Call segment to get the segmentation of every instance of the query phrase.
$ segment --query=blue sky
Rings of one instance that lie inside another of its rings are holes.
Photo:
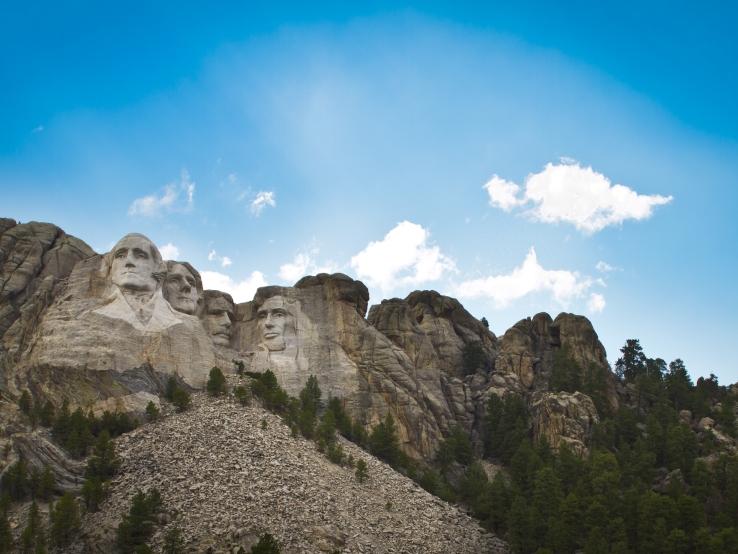
[[[648,355],[684,359],[694,377],[714,372],[723,383],[738,381],[733,349],[738,301],[735,288],[737,228],[732,212],[738,204],[738,92],[736,10],[714,3],[620,3],[609,12],[585,2],[504,6],[428,2],[414,6],[387,2],[260,5],[221,4],[210,10],[181,4],[108,8],[75,2],[63,4],[8,5],[0,24],[0,214],[17,219],[51,221],[103,252],[128,231],[144,232],[169,254],[193,262],[211,286],[230,290],[240,300],[248,299],[258,284],[292,284],[301,274],[336,269],[368,283],[373,301],[429,287],[459,298],[474,315],[487,318],[496,334],[538,311],[583,313],[592,320],[613,362],[626,338],[639,338]]]

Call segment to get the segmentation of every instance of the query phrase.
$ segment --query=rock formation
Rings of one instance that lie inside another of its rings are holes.
[[[431,291],[415,291],[403,299],[386,300],[368,310],[369,294],[365,285],[343,274],[307,276],[291,287],[265,287],[258,290],[253,301],[235,305],[228,293],[204,290],[198,271],[186,262],[163,261],[156,246],[143,235],[127,235],[106,255],[95,254],[87,245],[48,223],[18,224],[11,220],[0,220],[0,363],[7,391],[15,395],[27,388],[37,398],[68,399],[74,404],[98,411],[112,407],[140,414],[150,394],[160,394],[164,380],[172,374],[193,388],[203,387],[209,371],[215,364],[229,371],[232,359],[243,360],[252,371],[273,370],[283,388],[296,396],[310,375],[316,375],[325,396],[341,398],[348,412],[369,430],[391,412],[396,422],[404,450],[415,458],[431,459],[440,441],[454,425],[461,427],[478,439],[489,395],[521,394],[536,409],[535,432],[555,443],[564,440],[584,449],[590,428],[583,420],[598,418],[583,394],[573,400],[565,395],[545,397],[556,351],[563,349],[583,369],[596,365],[609,374],[608,399],[615,408],[617,396],[604,351],[588,319],[563,313],[554,320],[545,313],[520,321],[499,339],[456,300]]]

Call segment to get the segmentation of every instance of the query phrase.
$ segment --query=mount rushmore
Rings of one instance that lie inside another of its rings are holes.
[[[403,299],[384,300],[367,311],[370,297],[364,284],[343,274],[306,276],[291,287],[269,286],[258,289],[252,301],[236,304],[228,293],[204,289],[198,271],[186,261],[163,260],[158,247],[144,235],[132,233],[123,237],[103,256],[52,224],[0,219],[0,366],[3,389],[13,395],[29,389],[34,396],[60,402],[63,397],[84,408],[139,411],[160,392],[170,375],[194,389],[203,388],[212,366],[231,372],[235,362],[256,373],[271,369],[287,392],[295,396],[311,374],[316,376],[326,397],[339,397],[350,415],[369,429],[390,413],[394,416],[404,450],[413,457],[430,459],[443,436],[456,424],[474,435],[479,431],[488,397],[514,391],[525,396],[534,413],[534,431],[555,446],[563,441],[581,451],[599,414],[587,395],[546,391],[555,352],[563,346],[582,367],[608,368],[605,351],[589,321],[581,316],[540,314],[521,321],[499,338],[455,300],[433,291],[415,291]],[[476,353],[474,367],[465,366],[464,355],[472,346]],[[609,402],[617,404],[614,378],[609,385]]]

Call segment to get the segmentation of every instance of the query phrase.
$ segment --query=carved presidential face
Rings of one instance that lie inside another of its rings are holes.
[[[192,315],[196,311],[200,295],[197,285],[198,281],[196,277],[184,264],[175,262],[167,262],[167,272],[163,287],[163,295],[175,310]]]
[[[280,351],[286,349],[285,330],[294,328],[294,316],[288,311],[287,306],[282,296],[274,296],[265,300],[256,313],[263,344],[270,351]]]
[[[205,295],[205,311],[203,315],[205,326],[215,344],[226,346],[230,346],[232,319],[234,310],[234,306],[232,300],[223,294],[212,291],[207,291]]]
[[[110,273],[112,282],[122,289],[137,291],[155,291],[157,284],[154,274],[159,268],[161,260],[155,245],[147,238],[142,235],[132,234],[124,236],[111,250],[112,260]]]

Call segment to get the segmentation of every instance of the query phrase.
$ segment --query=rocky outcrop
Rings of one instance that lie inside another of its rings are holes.
[[[600,421],[593,402],[588,396],[580,392],[570,393],[561,392],[557,393],[539,392],[533,396],[530,406],[533,425],[534,438],[538,441],[545,439],[555,451],[563,444],[568,445],[573,452],[583,456],[588,450],[587,446],[594,425]]]
[[[348,412],[368,430],[390,413],[394,416],[404,451],[416,458],[432,459],[440,441],[454,425],[464,428],[478,444],[488,396],[518,393],[531,402],[537,392],[546,391],[556,353],[563,350],[583,370],[595,366],[608,374],[608,399],[616,407],[617,397],[603,348],[587,318],[561,313],[555,320],[545,313],[520,321],[499,339],[457,301],[433,291],[415,291],[403,299],[386,300],[368,310],[369,294],[365,285],[343,274],[307,276],[291,287],[265,287],[258,290],[253,301],[235,305],[226,293],[204,290],[197,270],[185,262],[163,262],[156,246],[143,235],[125,235],[108,254],[100,255],[51,224],[35,223],[20,225],[11,220],[0,220],[0,332],[0,367],[11,395],[28,388],[36,399],[69,400],[73,404],[98,412],[117,409],[138,416],[171,374],[195,389],[203,387],[213,365],[229,371],[232,359],[242,360],[251,371],[273,370],[282,386],[292,395],[297,395],[311,374],[316,376],[326,397],[340,397]],[[130,255],[135,249],[145,254],[140,262]],[[543,431],[542,435],[557,436],[558,430]]]
[[[14,220],[0,218],[0,369],[7,371],[17,359],[17,355],[26,345],[37,327],[41,316],[57,295],[76,263],[93,255],[92,249],[82,241],[65,233],[55,225],[35,222],[16,224]]]
[[[568,359],[579,367],[581,379],[584,383],[585,372],[593,367],[605,375],[607,400],[612,409],[616,410],[619,404],[614,375],[610,371],[605,351],[591,323],[586,317],[568,313],[560,313],[554,321],[547,313],[539,313],[533,317],[521,320],[505,333],[499,342],[499,350],[495,366],[495,373],[504,377],[504,383],[500,382],[498,386],[510,387],[519,392],[548,390],[549,380],[553,369],[555,353],[563,351]]]
[[[151,544],[156,552],[168,527],[176,525],[182,530],[188,551],[232,552],[242,546],[247,552],[262,533],[271,532],[281,544],[284,552],[314,553],[339,551],[361,553],[486,553],[507,552],[506,546],[458,509],[443,502],[350,443],[341,441],[347,455],[367,461],[369,481],[359,484],[351,468],[334,465],[315,449],[314,443],[293,436],[279,418],[255,406],[244,408],[227,399],[215,400],[196,393],[192,409],[138,429],[115,440],[122,463],[120,472],[111,483],[111,497],[102,504],[100,512],[86,516],[81,540],[75,551],[110,552],[116,527],[136,490],[158,488],[163,498],[164,524],[157,528]]]

